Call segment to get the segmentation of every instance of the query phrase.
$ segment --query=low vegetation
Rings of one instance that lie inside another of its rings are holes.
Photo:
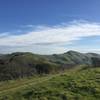
[[[40,76],[36,76],[28,78],[20,79],[13,81],[15,80],[2,82],[0,84],[0,100],[100,100],[100,70],[99,66],[98,68],[78,67],[75,68],[71,69],[70,69],[63,73],[55,74],[44,75]]]

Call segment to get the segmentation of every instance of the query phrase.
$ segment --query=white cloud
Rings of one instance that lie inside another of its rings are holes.
[[[7,32],[3,32],[5,33],[0,33],[0,38],[2,38],[7,36],[11,33]]]
[[[83,37],[96,36],[100,36],[100,24],[98,23],[92,23],[85,21],[74,21],[72,24],[72,22],[68,24],[64,24],[66,23],[59,25],[50,27],[48,26],[37,26],[35,30],[21,35],[8,35],[4,34],[3,38],[2,36],[3,34],[0,35],[0,46],[9,46],[16,47],[21,46],[26,48],[30,46],[30,47],[34,45],[39,45],[43,46],[52,45],[54,44],[57,45],[65,43],[67,44],[72,43],[73,40],[77,40],[82,38]],[[59,46],[57,47],[56,45],[56,48],[60,48]]]

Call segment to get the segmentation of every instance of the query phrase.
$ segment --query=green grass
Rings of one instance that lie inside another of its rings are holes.
[[[41,76],[36,76],[29,78],[19,79],[14,81],[2,82],[0,84],[0,100],[100,100],[100,68],[74,68],[76,69],[69,70],[63,73],[61,73],[53,75],[46,75],[39,77]]]

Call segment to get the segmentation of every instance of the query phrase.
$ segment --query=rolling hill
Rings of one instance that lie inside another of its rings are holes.
[[[43,74],[56,73],[61,71],[65,71],[63,70],[67,69],[80,65],[92,66],[93,67],[100,66],[100,56],[99,54],[91,53],[81,53],[74,51],[69,51],[63,54],[44,55],[42,55],[34,54],[26,52],[27,53],[18,52],[10,54],[0,55],[0,81],[9,80],[20,78],[26,77],[29,76],[33,76],[39,74]]]

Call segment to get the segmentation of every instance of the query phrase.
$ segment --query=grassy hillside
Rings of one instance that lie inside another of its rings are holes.
[[[28,78],[20,79],[14,81],[2,82],[0,84],[0,100],[100,100],[100,67],[96,68],[78,67],[77,68],[71,69],[65,72],[66,73],[61,73],[53,75],[41,76],[42,77],[38,76],[31,77],[29,80]]]
[[[100,55],[98,54],[91,53],[87,54],[85,54],[73,51],[69,51],[63,54],[46,55],[40,55],[29,53],[14,53],[5,55],[1,55],[0,58],[0,81],[9,80],[11,80],[19,78],[27,77],[32,76],[38,74],[48,74],[57,72],[62,71],[69,68],[79,65],[83,65],[84,63],[84,65],[93,66],[100,66]]]
[[[32,76],[36,74],[46,74],[53,73],[56,69],[56,71],[59,70],[59,65],[56,64],[48,61],[46,59],[43,55],[43,58],[41,55],[37,55],[30,53],[12,53],[14,54],[5,55],[1,57],[0,62],[0,81],[5,80],[11,80],[19,78],[22,78],[28,76]]]

